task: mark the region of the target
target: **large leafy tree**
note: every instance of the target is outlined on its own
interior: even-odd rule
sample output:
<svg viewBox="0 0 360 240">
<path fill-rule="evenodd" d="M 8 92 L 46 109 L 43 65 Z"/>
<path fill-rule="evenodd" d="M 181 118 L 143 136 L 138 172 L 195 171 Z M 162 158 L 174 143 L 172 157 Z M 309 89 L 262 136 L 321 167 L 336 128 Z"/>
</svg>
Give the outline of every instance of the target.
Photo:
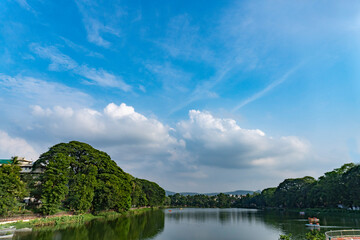
<svg viewBox="0 0 360 240">
<path fill-rule="evenodd" d="M 360 206 L 360 188 L 359 190 L 360 182 L 360 165 L 356 165 L 350 169 L 344 174 L 343 175 L 342 179 L 344 186 L 345 191 L 343 195 L 345 195 L 343 201 L 347 206 Z"/>
<path fill-rule="evenodd" d="M 339 204 L 347 201 L 347 191 L 343 176 L 348 176 L 346 173 L 352 169 L 356 165 L 352 163 L 348 163 L 339 168 L 334 169 L 333 171 L 327 172 L 322 176 L 319 179 L 316 185 L 312 188 L 310 194 L 311 198 L 311 207 L 335 207 Z"/>
<path fill-rule="evenodd" d="M 52 192 L 54 187 L 65 186 L 69 189 L 61 188 L 61 192 L 56 199 L 56 205 L 63 200 L 63 193 L 67 193 L 65 199 L 65 203 L 67 207 L 76 212 L 96 211 L 113 209 L 119 211 L 130 209 L 131 199 L 131 195 L 130 177 L 104 152 L 98 150 L 85 143 L 74 141 L 58 144 L 50 148 L 47 152 L 42 154 L 39 159 L 35 162 L 33 170 L 42 169 L 44 177 L 39 177 L 40 196 L 43 202 L 47 202 L 50 197 L 45 194 Z M 47 184 L 52 175 L 56 174 L 54 168 L 62 168 L 57 170 L 64 173 L 64 182 L 55 182 L 58 184 Z M 47 210 L 43 213 L 52 213 Z"/>
<path fill-rule="evenodd" d="M 289 208 L 298 208 L 305 207 L 308 200 L 308 193 L 313 185 L 317 182 L 313 177 L 307 176 L 302 178 L 288 179 L 284 180 L 277 188 L 274 193 L 275 198 L 278 206 Z"/>
</svg>

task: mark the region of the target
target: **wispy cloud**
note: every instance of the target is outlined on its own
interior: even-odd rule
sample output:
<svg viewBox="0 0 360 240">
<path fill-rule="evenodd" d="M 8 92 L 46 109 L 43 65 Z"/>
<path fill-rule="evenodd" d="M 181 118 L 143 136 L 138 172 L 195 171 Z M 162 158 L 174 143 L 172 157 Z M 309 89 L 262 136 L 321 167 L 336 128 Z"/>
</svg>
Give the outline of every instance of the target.
<svg viewBox="0 0 360 240">
<path fill-rule="evenodd" d="M 108 8 L 105 12 L 105 9 L 99 9 L 102 7 L 94 1 L 90 0 L 76 0 L 76 3 L 81 14 L 83 18 L 83 22 L 87 33 L 87 37 L 88 41 L 102 47 L 108 48 L 111 46 L 111 42 L 105 39 L 103 35 L 110 34 L 119 37 L 120 35 L 120 29 L 116 27 L 115 23 L 122 13 L 121 9 L 119 8 L 117 4 L 114 4 L 112 9 L 114 12 L 108 14 Z"/>
<path fill-rule="evenodd" d="M 29 11 L 33 11 L 33 10 L 29 4 L 28 5 L 27 0 L 15 0 L 21 7 Z"/>
<path fill-rule="evenodd" d="M 108 26 L 106 26 L 96 19 L 88 18 L 84 20 L 88 36 L 87 36 L 89 41 L 97 45 L 104 47 L 110 47 L 110 42 L 106 40 L 102 37 L 102 33 L 109 33 L 114 35 L 119 36 L 119 32 L 116 30 Z"/>
<path fill-rule="evenodd" d="M 174 91 L 178 93 L 178 94 L 190 91 L 187 87 L 188 83 L 190 82 L 192 77 L 190 73 L 184 71 L 178 67 L 178 68 L 169 63 L 159 64 L 155 64 L 149 63 L 145 65 L 146 69 L 150 71 L 155 77 L 161 81 L 164 90 L 169 91 L 173 93 Z"/>
<path fill-rule="evenodd" d="M 212 51 L 208 48 L 207 43 L 207 39 L 202 37 L 199 33 L 199 26 L 197 26 L 191 22 L 191 18 L 188 14 L 184 14 L 173 17 L 170 21 L 167 27 L 165 38 L 157 42 L 157 44 L 170 54 L 174 58 L 186 59 L 194 61 L 198 61 L 209 62 L 214 61 L 214 55 Z"/>
<path fill-rule="evenodd" d="M 90 80 L 91 80 L 101 86 L 106 87 L 113 87 L 118 88 L 126 92 L 131 91 L 131 86 L 127 84 L 123 81 L 122 77 L 112 74 L 100 68 L 101 69 L 92 68 L 85 65 L 81 65 L 81 66 L 75 69 L 74 72 Z"/>
<path fill-rule="evenodd" d="M 77 44 L 70 40 L 66 38 L 62 37 L 60 37 L 66 44 L 68 46 L 78 52 L 80 52 L 86 54 L 86 56 L 96 57 L 100 58 L 104 58 L 105 57 L 101 54 L 97 52 L 89 50 L 89 49 L 81 45 Z"/>
<path fill-rule="evenodd" d="M 100 86 L 107 87 L 112 87 L 120 89 L 126 92 L 130 91 L 132 89 L 131 86 L 125 83 L 121 76 L 118 76 L 108 72 L 100 68 L 100 69 L 89 67 L 85 64 L 79 64 L 74 60 L 70 57 L 64 54 L 54 46 L 44 47 L 38 44 L 34 43 L 30 45 L 32 51 L 42 58 L 50 60 L 49 70 L 54 71 L 70 71 L 82 77 L 83 77 Z"/>
<path fill-rule="evenodd" d="M 233 112 L 234 112 L 245 106 L 250 103 L 262 97 L 274 88 L 281 84 L 287 80 L 288 80 L 290 76 L 296 72 L 303 64 L 304 63 L 300 63 L 300 64 L 294 67 L 288 71 L 280 78 L 276 80 L 267 86 L 267 87 L 260 91 L 256 93 L 250 97 L 244 100 L 239 104 L 235 107 L 233 108 Z"/>
<path fill-rule="evenodd" d="M 30 49 L 36 54 L 42 58 L 51 60 L 51 64 L 49 66 L 49 70 L 53 71 L 57 71 L 72 70 L 78 67 L 78 64 L 73 59 L 66 55 L 62 53 L 55 47 L 54 46 L 44 47 L 38 44 L 34 43 L 30 45 Z"/>
<path fill-rule="evenodd" d="M 46 106 L 51 105 L 67 105 L 75 107 L 81 106 L 85 106 L 92 103 L 93 101 L 92 97 L 81 91 L 66 86 L 60 83 L 52 82 L 45 79 L 19 75 L 15 76 L 0 74 L 0 90 L 3 96 L 6 96 L 8 102 L 4 102 L 5 106 L 1 107 L 6 113 L 5 109 L 12 110 L 12 108 L 18 108 L 22 106 L 26 107 L 33 104 L 41 104 Z"/>
<path fill-rule="evenodd" d="M 190 94 L 179 104 L 173 108 L 172 109 L 169 113 L 172 114 L 182 109 L 187 106 L 193 102 L 203 99 L 215 98 L 219 95 L 212 89 L 216 86 L 227 79 L 229 72 L 239 64 L 235 61 L 227 61 L 222 64 L 222 66 L 217 67 L 215 75 L 208 80 L 203 82 L 200 82 Z"/>
</svg>

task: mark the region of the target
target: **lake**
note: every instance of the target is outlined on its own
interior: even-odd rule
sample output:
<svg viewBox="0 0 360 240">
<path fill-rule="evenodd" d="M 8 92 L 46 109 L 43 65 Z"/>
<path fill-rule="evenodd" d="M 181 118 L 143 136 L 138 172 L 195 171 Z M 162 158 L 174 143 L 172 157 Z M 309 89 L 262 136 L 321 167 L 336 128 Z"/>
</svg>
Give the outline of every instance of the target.
<svg viewBox="0 0 360 240">
<path fill-rule="evenodd" d="M 228 240 L 243 240 L 256 239 L 277 240 L 280 234 L 286 234 L 290 233 L 297 239 L 302 239 L 306 232 L 311 231 L 305 225 L 308 216 L 301 216 L 297 213 L 292 213 L 280 211 L 264 211 L 252 209 L 206 209 L 190 208 L 178 209 L 155 210 L 146 212 L 144 214 L 128 217 L 123 217 L 113 220 L 95 220 L 81 225 L 73 226 L 62 226 L 50 227 L 23 233 L 16 233 L 13 239 L 24 240 L 98 240 L 102 239 L 111 240 L 134 240 L 138 239 L 167 240 L 213 240 L 217 239 Z M 322 226 L 321 231 L 337 230 L 347 228 L 360 228 L 360 217 L 351 217 L 338 215 L 334 216 L 330 216 L 324 215 L 319 217 Z"/>
</svg>

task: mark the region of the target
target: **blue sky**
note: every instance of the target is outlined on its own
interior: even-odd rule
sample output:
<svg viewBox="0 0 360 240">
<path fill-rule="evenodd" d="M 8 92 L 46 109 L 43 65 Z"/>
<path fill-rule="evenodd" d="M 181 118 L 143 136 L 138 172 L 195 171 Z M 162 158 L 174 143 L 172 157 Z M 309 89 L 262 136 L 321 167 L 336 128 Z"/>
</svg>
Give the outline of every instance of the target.
<svg viewBox="0 0 360 240">
<path fill-rule="evenodd" d="M 359 68 L 360 3 L 356 1 L 244 1 L 113 1 L 77 0 L 52 1 L 34 0 L 6 0 L 0 2 L 0 158 L 6 158 L 17 154 L 35 160 L 53 144 L 74 140 L 83 141 L 109 153 L 123 169 L 137 177 L 153 180 L 168 190 L 203 192 L 240 189 L 255 190 L 275 186 L 285 178 L 309 175 L 316 177 L 347 162 L 360 162 L 359 120 L 360 94 Z"/>
</svg>

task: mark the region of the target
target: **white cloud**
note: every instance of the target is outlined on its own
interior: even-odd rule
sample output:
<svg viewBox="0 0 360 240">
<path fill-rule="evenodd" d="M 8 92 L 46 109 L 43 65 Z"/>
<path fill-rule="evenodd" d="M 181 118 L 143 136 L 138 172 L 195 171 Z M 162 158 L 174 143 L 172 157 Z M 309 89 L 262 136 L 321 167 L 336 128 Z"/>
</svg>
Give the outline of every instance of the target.
<svg viewBox="0 0 360 240">
<path fill-rule="evenodd" d="M 121 103 L 120 106 L 115 105 L 117 104 L 111 103 L 104 109 L 104 113 L 111 118 L 116 119 L 120 119 L 127 118 L 127 117 L 135 121 L 147 120 L 148 119 L 144 116 L 140 114 L 135 112 L 134 108 L 130 106 L 128 106 L 124 103 Z"/>
<path fill-rule="evenodd" d="M 36 160 L 39 156 L 39 155 L 29 143 L 25 140 L 21 138 L 13 137 L 9 136 L 8 133 L 4 132 L 5 131 L 0 130 L 0 156 L 3 158 L 9 158 L 13 156 L 25 157 L 27 159 L 31 160 Z"/>
<path fill-rule="evenodd" d="M 231 119 L 224 119 L 216 118 L 207 112 L 192 110 L 189 113 L 190 119 L 179 123 L 177 128 L 186 142 L 186 148 L 197 160 L 198 164 L 203 165 L 225 168 L 244 168 L 261 166 L 276 167 L 282 164 L 287 164 L 296 160 L 301 159 L 308 153 L 308 145 L 296 137 L 283 137 L 276 139 L 267 136 L 263 131 L 256 129 L 255 130 L 243 129 L 238 126 L 235 120 Z"/>
<path fill-rule="evenodd" d="M 112 87 L 120 89 L 126 92 L 131 91 L 131 86 L 125 83 L 122 77 L 113 74 L 108 72 L 103 69 L 99 69 L 90 67 L 84 64 L 80 65 L 70 57 L 66 55 L 59 51 L 56 47 L 52 46 L 46 47 L 41 46 L 38 44 L 34 43 L 30 45 L 32 51 L 42 58 L 50 60 L 49 70 L 54 71 L 70 71 L 82 77 L 83 77 L 100 86 L 107 87 Z"/>
</svg>

